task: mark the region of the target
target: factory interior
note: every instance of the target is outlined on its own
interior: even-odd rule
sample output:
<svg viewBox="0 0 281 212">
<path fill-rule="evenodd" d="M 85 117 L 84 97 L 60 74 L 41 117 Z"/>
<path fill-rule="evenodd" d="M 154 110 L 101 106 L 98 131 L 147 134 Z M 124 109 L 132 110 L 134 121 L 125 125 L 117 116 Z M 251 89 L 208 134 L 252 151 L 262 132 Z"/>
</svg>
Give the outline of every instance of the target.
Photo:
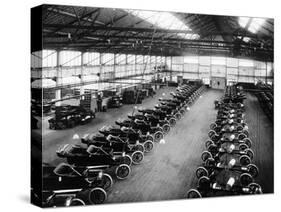
<svg viewBox="0 0 281 212">
<path fill-rule="evenodd" d="M 274 125 L 273 105 L 274 97 L 274 67 L 273 54 L 274 20 L 269 18 L 226 16 L 157 11 L 54 5 L 42 5 L 31 9 L 31 16 L 39 18 L 34 23 L 42 33 L 41 48 L 31 48 L 31 156 L 32 160 L 31 201 L 35 204 L 44 207 L 51 207 L 136 202 L 273 193 L 274 153 L 273 133 Z"/>
</svg>

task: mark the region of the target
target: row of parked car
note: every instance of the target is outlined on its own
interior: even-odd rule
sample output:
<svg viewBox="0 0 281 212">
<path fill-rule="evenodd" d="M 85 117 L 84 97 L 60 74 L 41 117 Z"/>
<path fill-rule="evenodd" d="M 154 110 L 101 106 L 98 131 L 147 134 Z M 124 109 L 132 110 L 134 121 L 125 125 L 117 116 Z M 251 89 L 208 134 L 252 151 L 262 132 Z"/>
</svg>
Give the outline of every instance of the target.
<svg viewBox="0 0 281 212">
<path fill-rule="evenodd" d="M 198 184 L 196 189 L 190 189 L 185 196 L 188 198 L 194 198 L 231 195 L 254 194 L 258 194 L 262 193 L 262 189 L 260 185 L 254 182 L 259 173 L 258 167 L 252 163 L 254 157 L 254 153 L 251 148 L 252 146 L 252 142 L 249 137 L 248 127 L 244 116 L 245 114 L 245 108 L 243 102 L 245 96 L 240 88 L 235 86 L 230 86 L 226 88 L 223 98 L 219 101 L 215 101 L 215 107 L 218 111 L 217 114 L 216 121 L 210 125 L 210 130 L 208 134 L 209 139 L 205 143 L 206 150 L 202 153 L 201 157 L 203 162 L 201 166 L 197 168 L 196 175 L 198 179 Z"/>
<path fill-rule="evenodd" d="M 81 106 L 75 106 L 67 105 L 65 106 L 56 106 L 55 109 L 55 116 L 52 118 L 48 120 L 49 124 L 49 128 L 54 130 L 72 128 L 78 125 L 82 125 L 91 122 L 95 117 L 95 113 L 91 110 L 85 108 Z"/>
<path fill-rule="evenodd" d="M 273 92 L 272 90 L 270 91 L 263 91 L 259 92 L 256 94 L 262 108 L 265 113 L 269 118 L 272 122 L 274 115 L 274 110 L 273 105 L 274 103 Z"/>
<path fill-rule="evenodd" d="M 116 126 L 107 126 L 102 128 L 97 132 L 87 134 L 81 138 L 81 144 L 74 145 L 68 144 L 61 147 L 57 150 L 58 157 L 65 159 L 66 162 L 60 164 L 56 167 L 52 167 L 47 165 L 43 168 L 43 191 L 44 196 L 42 199 L 45 207 L 60 206 L 67 206 L 93 204 L 100 204 L 106 201 L 107 197 L 107 192 L 112 186 L 115 180 L 124 180 L 130 176 L 132 165 L 137 165 L 141 163 L 146 154 L 150 153 L 154 148 L 156 143 L 159 143 L 170 130 L 182 117 L 186 112 L 194 101 L 199 97 L 204 90 L 204 86 L 198 85 L 185 85 L 177 88 L 176 92 L 172 92 L 170 98 L 160 98 L 158 103 L 153 108 L 147 109 L 140 108 L 128 115 L 128 119 L 115 121 Z"/>
</svg>

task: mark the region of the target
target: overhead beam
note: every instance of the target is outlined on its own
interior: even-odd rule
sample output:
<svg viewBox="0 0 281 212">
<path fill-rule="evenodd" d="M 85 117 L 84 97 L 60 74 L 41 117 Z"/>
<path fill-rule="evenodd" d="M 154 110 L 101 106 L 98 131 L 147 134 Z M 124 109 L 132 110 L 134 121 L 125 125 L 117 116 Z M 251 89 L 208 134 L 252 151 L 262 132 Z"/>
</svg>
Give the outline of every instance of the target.
<svg viewBox="0 0 281 212">
<path fill-rule="evenodd" d="M 108 35 L 106 36 L 98 34 L 96 34 L 83 38 L 89 41 L 82 40 L 84 41 L 79 41 L 79 43 L 82 42 L 80 43 L 91 41 L 91 39 L 99 39 L 99 41 L 95 41 L 95 43 L 102 42 L 109 42 L 106 40 L 111 39 L 122 39 L 128 42 L 136 42 L 136 40 L 142 41 L 150 41 L 152 37 L 144 36 L 135 36 L 127 35 L 129 36 L 119 35 Z M 225 41 L 221 41 L 202 39 L 194 39 L 174 38 L 166 38 L 160 37 L 156 36 L 158 37 L 154 37 L 154 41 L 169 42 L 189 43 L 206 43 L 225 44 L 233 44 L 233 42 Z M 57 34 L 52 36 L 47 36 L 43 35 L 43 38 L 66 38 L 68 34 L 63 35 L 61 34 Z M 260 46 L 261 45 L 251 43 L 251 44 L 244 42 L 242 42 L 243 45 L 253 47 L 259 48 Z M 264 48 L 271 48 L 273 47 L 269 46 L 265 45 Z"/>
<path fill-rule="evenodd" d="M 88 17 L 95 13 L 99 11 L 101 9 L 96 9 L 90 12 L 85 14 L 86 15 L 78 16 L 78 18 L 76 14 L 76 19 L 73 19 L 75 20 L 69 22 L 68 24 L 73 25 L 71 24 L 75 24 L 78 20 L 88 21 Z M 48 34 L 51 35 L 61 30 L 62 29 L 64 28 L 61 27 L 56 28 L 54 31 L 53 31 Z M 70 16 L 74 18 L 72 15 Z"/>
<path fill-rule="evenodd" d="M 203 50 L 205 49 L 203 48 L 211 48 L 215 51 L 224 49 L 231 50 L 234 48 L 234 45 L 218 46 L 199 44 L 182 44 L 180 45 L 168 43 L 154 43 L 151 47 L 155 50 L 161 51 L 161 49 L 168 48 L 179 49 L 183 50 L 193 48 L 199 48 Z M 90 47 L 87 47 L 88 43 L 83 43 L 87 45 L 77 44 L 79 45 L 73 44 L 75 45 L 71 47 L 76 47 L 88 49 L 92 48 L 99 49 L 108 49 L 109 47 L 113 49 L 115 48 L 115 49 L 124 47 L 135 50 L 145 49 L 149 49 L 150 47 L 149 43 L 144 44 L 139 46 L 133 47 L 129 44 L 117 44 L 119 45 L 114 44 L 100 45 L 93 45 L 92 43 Z M 270 51 L 262 49 L 258 49 L 246 47 L 241 47 L 241 50 L 248 51 L 248 50 L 258 52 L 266 52 L 270 53 L 273 51 Z M 46 46 L 54 46 L 61 45 L 61 47 L 65 46 L 63 44 L 59 44 L 55 42 L 45 43 Z"/>
<path fill-rule="evenodd" d="M 123 39 L 123 41 L 121 42 L 113 40 L 112 39 L 110 43 L 108 43 L 107 39 L 101 40 L 98 43 L 97 41 L 85 40 L 73 43 L 69 43 L 69 41 L 47 41 L 47 40 L 43 42 L 44 44 L 61 45 L 76 45 L 74 44 L 81 45 L 98 46 L 110 46 L 125 43 L 128 45 L 140 46 L 141 45 L 150 45 L 151 41 L 150 37 L 146 39 L 141 39 L 141 44 L 140 41 L 136 44 L 136 40 L 130 40 L 128 37 L 127 39 Z M 181 45 L 198 45 L 198 46 L 206 44 L 210 46 L 218 47 L 223 46 L 232 46 L 236 44 L 232 42 L 222 41 L 198 40 L 172 39 L 164 40 L 158 39 L 154 39 L 153 43 L 156 44 L 160 44 Z M 243 42 L 239 45 L 243 48 L 244 47 L 250 48 L 248 49 L 254 48 L 258 50 L 260 49 L 263 50 L 273 50 L 271 46 L 265 46 L 261 49 L 260 45 L 255 44 L 251 44 L 244 42 Z"/>
<path fill-rule="evenodd" d="M 134 27 L 123 27 L 103 26 L 88 26 L 84 25 L 80 26 L 79 25 L 61 24 L 43 24 L 43 28 L 60 28 L 58 27 L 65 29 L 75 29 L 96 30 L 117 31 L 122 31 L 126 32 L 130 31 L 137 32 L 144 32 L 155 33 L 153 32 L 160 33 L 180 33 L 189 34 L 193 34 L 195 33 L 191 30 L 185 30 L 165 29 L 160 29 L 160 28 L 155 30 L 154 28 Z M 228 32 L 210 32 L 209 35 L 226 35 L 237 36 L 241 36 L 242 34 L 238 32 L 234 33 Z M 253 33 L 247 32 L 245 36 L 253 38 L 274 39 L 270 36 L 264 36 L 266 35 L 261 36 Z"/>
</svg>

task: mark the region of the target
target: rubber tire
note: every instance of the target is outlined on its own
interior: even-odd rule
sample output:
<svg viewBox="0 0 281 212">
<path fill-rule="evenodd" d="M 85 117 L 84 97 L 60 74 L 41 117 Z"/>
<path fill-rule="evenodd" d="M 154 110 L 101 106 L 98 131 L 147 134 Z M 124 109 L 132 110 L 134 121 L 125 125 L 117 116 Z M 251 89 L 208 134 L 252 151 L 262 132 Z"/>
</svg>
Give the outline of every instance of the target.
<svg viewBox="0 0 281 212">
<path fill-rule="evenodd" d="M 242 173 L 239 178 L 240 180 L 241 185 L 243 186 L 247 186 L 251 183 L 253 182 L 253 178 L 250 174 L 246 173 Z"/>
<path fill-rule="evenodd" d="M 190 199 L 195 198 L 202 198 L 202 196 L 198 190 L 196 189 L 191 189 L 187 192 L 186 197 L 186 198 Z M 195 196 L 190 196 L 193 194 Z"/>
<path fill-rule="evenodd" d="M 207 151 L 203 151 L 201 155 L 201 159 L 205 162 L 208 158 L 213 158 L 211 153 Z M 204 157 L 204 155 L 205 155 L 205 156 Z"/>
<path fill-rule="evenodd" d="M 259 175 L 259 170 L 257 166 L 253 164 L 248 164 L 247 166 L 248 170 L 248 173 L 251 174 L 252 177 L 255 178 Z"/>
<path fill-rule="evenodd" d="M 116 167 L 115 172 L 115 176 L 116 174 L 117 179 L 121 180 L 125 179 L 129 176 L 131 172 L 131 168 L 126 164 L 120 164 L 120 165 Z M 121 168 L 124 169 L 126 169 L 127 173 L 125 176 L 120 176 L 119 172 Z"/>
<path fill-rule="evenodd" d="M 196 175 L 199 180 L 202 176 L 204 176 L 208 177 L 209 176 L 209 172 L 208 171 L 205 167 L 198 167 L 196 170 Z"/>
<path fill-rule="evenodd" d="M 105 202 L 107 198 L 107 194 L 104 189 L 97 187 L 92 189 L 89 192 L 88 199 L 91 204 L 101 204 Z"/>
<path fill-rule="evenodd" d="M 164 138 L 164 136 L 162 132 L 158 131 L 156 133 L 155 131 L 154 137 L 154 141 L 158 143 L 160 142 L 160 140 Z"/>
<path fill-rule="evenodd" d="M 174 118 L 170 118 L 169 121 L 170 126 L 173 127 L 176 125 L 176 119 Z"/>
<path fill-rule="evenodd" d="M 251 161 L 250 157 L 246 155 L 243 155 L 239 157 L 239 161 L 242 166 L 246 166 L 250 164 L 251 162 Z"/>
<path fill-rule="evenodd" d="M 71 199 L 71 201 L 69 205 L 70 206 L 85 206 L 86 205 L 84 201 L 82 199 L 78 198 L 75 198 Z"/>
<path fill-rule="evenodd" d="M 133 164 L 137 165 L 140 164 L 144 157 L 144 156 L 143 152 L 139 151 L 136 151 L 132 153 L 132 156 L 131 154 Z"/>
<path fill-rule="evenodd" d="M 145 153 L 148 153 L 152 151 L 154 147 L 154 145 L 152 141 L 150 140 L 148 140 L 143 143 L 145 150 L 144 149 Z"/>
<path fill-rule="evenodd" d="M 165 124 L 162 126 L 163 132 L 164 135 L 168 134 L 168 133 L 170 130 L 170 126 L 167 124 Z"/>
</svg>

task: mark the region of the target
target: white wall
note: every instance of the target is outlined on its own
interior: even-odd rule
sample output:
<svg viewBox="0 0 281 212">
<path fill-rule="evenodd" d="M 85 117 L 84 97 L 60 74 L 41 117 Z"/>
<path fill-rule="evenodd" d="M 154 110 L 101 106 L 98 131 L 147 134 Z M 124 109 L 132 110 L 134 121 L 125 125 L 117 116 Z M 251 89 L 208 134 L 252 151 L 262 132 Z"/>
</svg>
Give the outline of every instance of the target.
<svg viewBox="0 0 281 212">
<path fill-rule="evenodd" d="M 253 83 L 260 80 L 265 81 L 266 76 L 268 83 L 272 82 L 273 74 L 273 63 L 251 60 L 226 57 L 200 56 L 178 56 L 176 57 L 172 57 L 171 65 L 171 69 L 173 72 L 173 76 L 183 76 L 184 79 L 202 79 L 206 84 L 210 81 L 211 77 L 225 77 L 227 80 L 227 82 L 248 82 Z"/>
</svg>

